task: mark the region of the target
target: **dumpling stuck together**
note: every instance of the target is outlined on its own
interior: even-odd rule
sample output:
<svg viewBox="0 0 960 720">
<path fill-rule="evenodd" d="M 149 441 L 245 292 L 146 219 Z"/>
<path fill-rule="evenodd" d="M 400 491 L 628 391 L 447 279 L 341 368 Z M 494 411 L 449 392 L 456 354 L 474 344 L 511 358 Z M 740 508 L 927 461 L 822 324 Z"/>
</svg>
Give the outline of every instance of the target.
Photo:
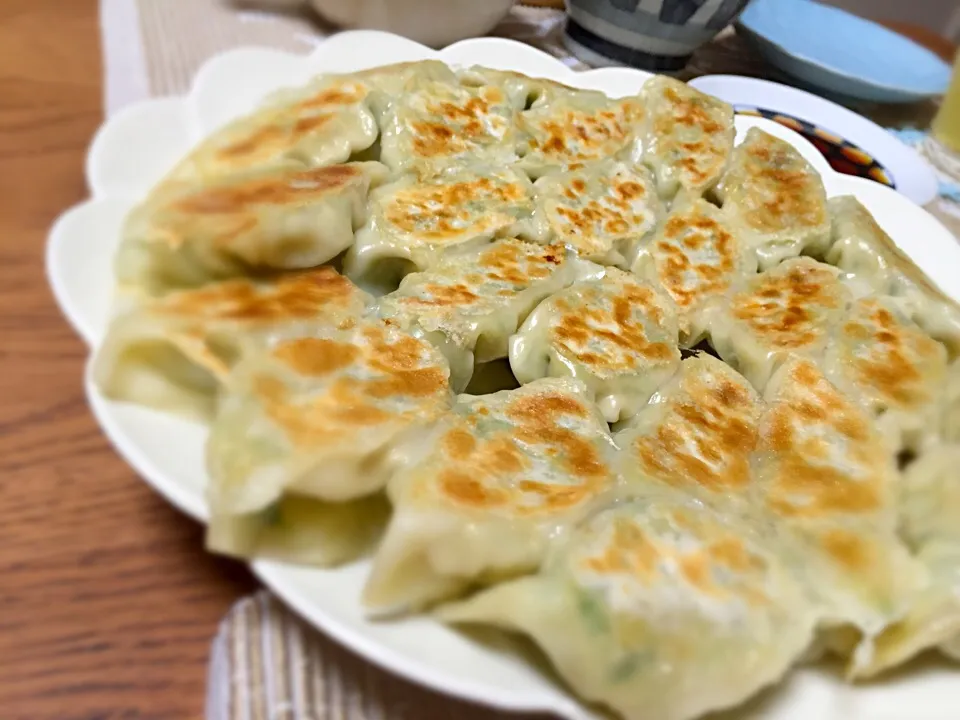
<svg viewBox="0 0 960 720">
<path fill-rule="evenodd" d="M 823 651 L 842 658 L 849 678 L 872 677 L 932 647 L 960 660 L 960 308 L 917 268 L 854 197 L 830 198 L 813 165 L 788 141 L 753 127 L 736 146 L 733 107 L 672 78 L 656 76 L 619 99 L 514 72 L 426 61 L 320 77 L 276 95 L 198 144 L 128 217 L 115 261 L 120 303 L 91 369 L 102 395 L 207 421 L 208 550 L 324 567 L 370 557 L 361 603 L 370 618 L 428 612 L 451 624 L 484 624 L 528 635 L 580 698 L 632 720 L 688 720 L 740 704 Z"/>
<path fill-rule="evenodd" d="M 451 367 L 451 382 L 455 391 L 462 391 L 470 381 L 476 365 L 507 357 L 508 339 L 539 301 L 591 270 L 578 262 L 560 245 L 539 245 L 518 240 L 505 239 L 492 242 L 478 254 L 451 254 L 428 271 L 407 275 L 396 291 L 381 298 L 378 313 L 406 330 L 433 342 L 449 360 Z"/>
</svg>

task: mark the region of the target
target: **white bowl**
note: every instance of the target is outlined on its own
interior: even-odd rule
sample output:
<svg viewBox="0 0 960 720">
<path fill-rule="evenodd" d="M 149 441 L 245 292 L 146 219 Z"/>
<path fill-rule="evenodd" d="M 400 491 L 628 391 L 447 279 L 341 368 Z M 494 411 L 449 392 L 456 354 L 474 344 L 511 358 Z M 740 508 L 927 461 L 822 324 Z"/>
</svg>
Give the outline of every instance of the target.
<svg viewBox="0 0 960 720">
<path fill-rule="evenodd" d="M 301 57 L 259 49 L 236 50 L 211 59 L 198 73 L 189 96 L 148 101 L 123 111 L 102 125 L 88 153 L 87 174 L 93 198 L 61 215 L 49 234 L 47 260 L 49 279 L 63 311 L 91 347 L 103 338 L 113 284 L 112 260 L 123 215 L 197 140 L 234 116 L 249 110 L 264 93 L 323 71 L 348 71 L 395 62 L 435 58 L 457 65 L 481 64 L 551 78 L 574 86 L 602 90 L 615 97 L 636 93 L 650 75 L 636 70 L 605 69 L 576 74 L 553 57 L 516 42 L 490 38 L 465 41 L 436 52 L 414 42 L 385 33 L 364 31 L 340 34 L 322 43 L 311 56 Z M 358 598 L 369 564 L 366 560 L 333 570 L 309 569 L 258 560 L 252 567 L 262 580 L 312 624 L 376 664 L 432 689 L 492 706 L 519 711 L 548 710 L 572 720 L 594 716 L 545 674 L 509 653 L 476 642 L 427 618 L 414 618 L 396 622 L 369 622 L 362 614 Z M 803 720 L 944 720 L 956 717 L 957 673 L 936 663 L 903 673 L 887 683 L 851 688 L 823 669 L 804 667 L 740 716 Z M 86 375 L 86 391 L 93 413 L 121 455 L 162 495 L 197 520 L 205 519 L 203 450 L 205 427 L 140 407 L 106 400 Z M 936 220 L 896 192 L 872 182 L 836 175 L 812 146 L 787 128 L 761 119 L 738 118 L 738 137 L 754 125 L 793 143 L 823 176 L 828 195 L 855 193 L 907 253 L 950 294 L 960 298 L 960 246 Z"/>
<path fill-rule="evenodd" d="M 515 0 L 384 0 L 310 0 L 315 9 L 325 18 L 345 28 L 360 28 L 388 31 L 434 47 L 442 47 L 458 40 L 485 35 L 508 14 Z"/>
</svg>

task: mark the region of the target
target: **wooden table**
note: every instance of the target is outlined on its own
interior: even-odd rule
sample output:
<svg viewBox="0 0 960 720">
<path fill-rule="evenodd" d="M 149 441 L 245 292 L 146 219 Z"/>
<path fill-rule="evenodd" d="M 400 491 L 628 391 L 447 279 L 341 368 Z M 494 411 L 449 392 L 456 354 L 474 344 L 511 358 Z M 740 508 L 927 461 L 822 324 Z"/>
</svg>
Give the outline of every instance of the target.
<svg viewBox="0 0 960 720">
<path fill-rule="evenodd" d="M 36 719 L 201 718 L 208 647 L 220 618 L 234 600 L 255 586 L 245 568 L 203 554 L 201 529 L 162 501 L 116 456 L 95 425 L 82 396 L 81 373 L 87 350 L 61 318 L 45 283 L 43 265 L 45 233 L 57 213 L 86 196 L 82 170 L 85 149 L 102 116 L 100 50 L 96 0 L 4 0 L 0 5 L 0 717 L 6 720 Z"/>
</svg>

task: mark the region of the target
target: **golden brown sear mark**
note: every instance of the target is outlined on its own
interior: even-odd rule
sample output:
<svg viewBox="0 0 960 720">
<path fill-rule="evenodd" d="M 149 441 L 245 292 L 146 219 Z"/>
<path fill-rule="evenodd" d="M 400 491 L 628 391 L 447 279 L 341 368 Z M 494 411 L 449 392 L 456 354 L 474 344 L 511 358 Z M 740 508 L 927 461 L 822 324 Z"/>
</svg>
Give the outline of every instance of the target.
<svg viewBox="0 0 960 720">
<path fill-rule="evenodd" d="M 292 442 L 305 445 L 328 445 L 354 436 L 358 426 L 368 426 L 403 420 L 407 416 L 417 419 L 425 418 L 435 411 L 447 391 L 447 375 L 444 368 L 432 363 L 435 353 L 430 346 L 408 335 L 388 333 L 386 326 L 365 325 L 352 335 L 335 338 L 299 338 L 279 343 L 271 352 L 275 360 L 301 376 L 326 380 L 319 392 L 293 398 L 279 380 L 266 375 L 256 380 L 255 389 L 268 416 L 286 431 Z M 408 409 L 392 410 L 397 401 Z"/>
<path fill-rule="evenodd" d="M 359 291 L 350 280 L 327 266 L 315 270 L 284 275 L 265 287 L 259 287 L 250 280 L 232 280 L 198 289 L 185 291 L 168 296 L 157 306 L 160 312 L 167 314 L 249 322 L 270 322 L 287 319 L 301 319 L 320 318 L 329 313 L 330 307 L 345 308 L 358 299 Z"/>
<path fill-rule="evenodd" d="M 750 457 L 757 445 L 759 404 L 749 390 L 730 379 L 720 377 L 715 384 L 698 382 L 679 399 L 669 402 L 666 417 L 652 434 L 638 436 L 633 445 L 633 454 L 645 471 L 662 481 L 680 488 L 691 483 L 715 492 L 743 489 L 750 483 Z"/>
<path fill-rule="evenodd" d="M 175 202 L 175 208 L 183 213 L 201 215 L 212 215 L 242 212 L 256 205 L 287 205 L 297 202 L 304 202 L 327 195 L 336 190 L 363 176 L 363 170 L 357 166 L 347 165 L 336 165 L 328 167 L 306 170 L 280 171 L 265 177 L 235 182 L 218 187 L 200 189 Z"/>
<path fill-rule="evenodd" d="M 749 325 L 752 330 L 777 349 L 796 349 L 811 345 L 824 336 L 826 330 L 819 316 L 825 310 L 838 308 L 841 301 L 839 285 L 836 277 L 829 269 L 804 263 L 796 265 L 785 272 L 772 271 L 760 276 L 751 289 L 736 295 L 732 303 L 734 316 Z"/>
<path fill-rule="evenodd" d="M 512 421 L 511 427 L 485 435 L 476 433 L 476 423 L 465 422 L 450 429 L 440 441 L 449 463 L 439 474 L 439 492 L 458 505 L 476 508 L 507 508 L 514 515 L 550 514 L 575 506 L 594 494 L 611 479 L 609 469 L 592 442 L 561 423 L 564 416 L 582 419 L 589 417 L 589 411 L 579 400 L 561 393 L 548 391 L 514 398 L 504 410 L 504 415 Z M 535 471 L 530 447 L 559 464 L 574 482 L 563 484 L 546 483 Z M 489 418 L 490 411 L 481 404 L 474 414 Z"/>
<path fill-rule="evenodd" d="M 785 388 L 766 416 L 763 425 L 761 450 L 772 452 L 776 474 L 767 492 L 767 506 L 782 516 L 813 517 L 836 513 L 856 514 L 869 512 L 880 508 L 887 478 L 884 452 L 880 451 L 866 415 L 833 386 L 811 362 L 797 360 L 790 369 Z M 811 433 L 809 428 L 825 428 L 827 433 Z M 838 463 L 832 455 L 843 452 L 843 460 Z M 837 442 L 831 443 L 831 433 Z"/>
<path fill-rule="evenodd" d="M 398 229 L 436 241 L 463 236 L 472 227 L 484 227 L 492 222 L 490 215 L 498 213 L 498 208 L 490 207 L 489 212 L 472 214 L 467 205 L 474 202 L 497 204 L 518 202 L 527 195 L 522 183 L 480 177 L 470 180 L 459 181 L 444 185 L 423 185 L 400 192 L 387 203 L 383 216 Z"/>
<path fill-rule="evenodd" d="M 611 306 L 608 310 L 603 307 L 602 291 L 592 287 L 583 291 L 583 301 L 573 306 L 564 298 L 558 298 L 556 305 L 561 315 L 552 332 L 562 350 L 587 365 L 614 370 L 628 370 L 636 368 L 642 358 L 650 360 L 668 360 L 673 354 L 673 348 L 665 342 L 652 342 L 648 339 L 642 322 L 635 317 L 635 312 L 641 311 L 659 325 L 664 319 L 654 290 L 647 286 L 626 282 L 609 301 Z M 621 349 L 618 360 L 610 351 L 601 356 L 589 348 L 598 342 Z M 611 319 L 616 326 L 615 331 L 606 328 Z"/>
<path fill-rule="evenodd" d="M 658 241 L 656 247 L 659 254 L 657 261 L 659 278 L 680 309 L 690 308 L 705 297 L 723 292 L 730 286 L 731 276 L 736 264 L 737 243 L 733 235 L 719 222 L 693 209 L 688 214 L 671 216 L 664 225 L 664 238 Z M 713 251 L 708 255 L 716 257 L 716 262 L 698 262 L 691 258 L 692 254 L 708 248 Z"/>
<path fill-rule="evenodd" d="M 772 136 L 756 136 L 760 137 L 746 148 L 745 172 L 748 192 L 752 187 L 757 196 L 766 198 L 745 213 L 745 219 L 750 226 L 761 232 L 776 232 L 797 226 L 812 227 L 821 225 L 826 220 L 826 207 L 815 191 L 819 182 L 815 176 L 807 170 L 802 159 L 790 145 Z"/>
<path fill-rule="evenodd" d="M 546 136 L 541 140 L 535 138 L 531 140 L 531 147 L 549 156 L 563 156 L 568 159 L 581 161 L 598 158 L 608 154 L 612 149 L 625 143 L 629 135 L 629 128 L 615 113 L 609 112 L 592 113 L 567 111 L 562 120 L 544 120 L 539 126 L 539 130 Z"/>
<path fill-rule="evenodd" d="M 704 594 L 722 599 L 738 596 L 752 605 L 768 604 L 770 598 L 753 584 L 717 580 L 718 570 L 742 576 L 761 576 L 767 571 L 767 563 L 748 549 L 742 539 L 728 532 L 717 532 L 717 528 L 694 525 L 689 529 L 697 534 L 696 541 L 687 548 L 657 537 L 631 519 L 620 517 L 614 520 L 610 539 L 600 554 L 587 557 L 582 563 L 585 569 L 601 575 L 628 575 L 649 584 L 662 582 L 662 574 L 673 574 L 674 567 L 684 581 Z M 708 532 L 716 539 L 704 543 L 699 536 Z"/>
<path fill-rule="evenodd" d="M 892 312 L 875 301 L 861 301 L 861 307 L 866 316 L 853 319 L 844 324 L 842 331 L 850 340 L 866 343 L 862 347 L 863 352 L 854 352 L 849 366 L 854 373 L 857 381 L 877 392 L 891 405 L 903 408 L 917 408 L 931 402 L 931 389 L 919 366 L 933 363 L 944 354 L 940 345 L 916 328 L 901 325 Z"/>
</svg>

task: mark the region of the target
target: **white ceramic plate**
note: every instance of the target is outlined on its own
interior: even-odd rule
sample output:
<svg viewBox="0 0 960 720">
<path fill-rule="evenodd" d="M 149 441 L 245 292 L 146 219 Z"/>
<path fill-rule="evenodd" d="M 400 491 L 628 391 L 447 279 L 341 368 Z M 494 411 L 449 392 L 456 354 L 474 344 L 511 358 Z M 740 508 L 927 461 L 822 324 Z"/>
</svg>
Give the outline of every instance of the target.
<svg viewBox="0 0 960 720">
<path fill-rule="evenodd" d="M 100 341 L 108 320 L 112 278 L 112 258 L 124 214 L 195 142 L 225 121 L 251 108 L 262 94 L 282 86 L 293 85 L 320 71 L 349 71 L 400 61 L 438 58 L 455 65 L 481 64 L 545 77 L 618 96 L 636 93 L 649 75 L 632 69 L 605 69 L 576 74 L 550 56 L 517 42 L 489 38 L 464 41 L 439 52 L 393 35 L 366 31 L 341 34 L 325 41 L 311 56 L 301 57 L 260 49 L 238 50 L 213 58 L 200 71 L 189 96 L 149 101 L 123 111 L 102 126 L 88 151 L 87 176 L 93 198 L 63 213 L 50 231 L 47 259 L 50 282 L 63 311 L 92 348 Z M 429 619 L 417 618 L 391 623 L 372 623 L 363 618 L 358 601 L 368 562 L 361 562 L 335 570 L 304 569 L 257 561 L 253 568 L 263 581 L 314 625 L 368 659 L 404 677 L 437 690 L 488 705 L 520 711 L 547 710 L 571 719 L 593 717 L 552 680 L 506 651 L 478 643 Z M 935 662 L 883 684 L 851 689 L 820 668 L 801 669 L 780 687 L 738 716 L 784 720 L 945 720 L 958 717 L 959 674 Z M 87 374 L 86 391 L 95 416 L 120 453 L 156 490 L 198 521 L 205 518 L 203 453 L 206 430 L 201 426 L 135 406 L 107 401 L 92 384 Z M 836 175 L 812 146 L 788 129 L 761 119 L 738 118 L 738 136 L 754 124 L 793 143 L 822 174 L 829 194 L 855 193 L 896 241 L 948 292 L 960 298 L 960 247 L 937 221 L 894 191 L 875 183 Z"/>
</svg>

